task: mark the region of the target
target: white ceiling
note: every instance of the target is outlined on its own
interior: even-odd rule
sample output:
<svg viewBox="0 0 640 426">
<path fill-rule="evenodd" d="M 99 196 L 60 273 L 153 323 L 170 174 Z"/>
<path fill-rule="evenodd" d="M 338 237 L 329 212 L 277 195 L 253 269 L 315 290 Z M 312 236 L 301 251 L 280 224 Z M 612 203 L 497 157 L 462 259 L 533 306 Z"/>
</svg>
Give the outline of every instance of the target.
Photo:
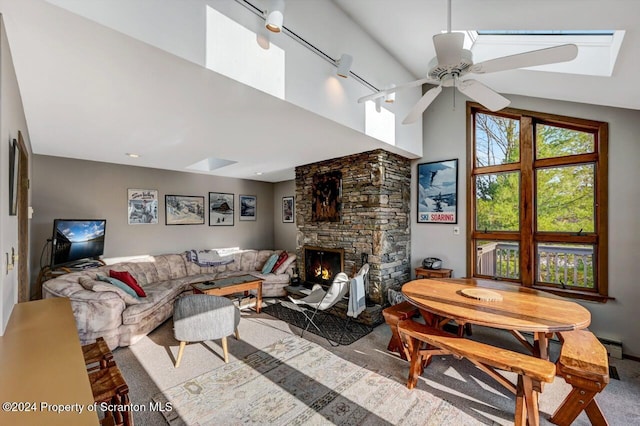
<svg viewBox="0 0 640 426">
<path fill-rule="evenodd" d="M 21 0 L 19 10 L 16 1 L 0 0 L 26 115 L 33 153 L 185 171 L 184 166 L 203 160 L 203 151 L 219 158 L 240 160 L 237 164 L 215 171 L 216 175 L 276 182 L 293 178 L 293 167 L 299 165 L 378 148 L 386 148 L 412 158 L 417 156 L 395 148 L 282 100 L 270 96 L 141 42 L 38 0 Z M 480 29 L 627 30 L 612 77 L 599 77 L 517 70 L 474 77 L 507 96 L 513 94 L 636 109 L 640 109 L 640 86 L 635 78 L 640 55 L 640 1 L 634 0 L 482 0 L 453 0 L 452 29 Z M 332 0 L 417 78 L 424 76 L 434 52 L 431 37 L 446 28 L 446 0 Z M 353 71 L 380 87 L 392 82 L 374 67 L 359 68 L 356 56 Z M 310 36 L 314 43 L 328 50 L 339 52 L 349 45 L 349 40 L 342 40 L 342 47 L 321 39 L 317 29 L 294 28 L 297 32 Z M 144 151 L 143 157 L 134 161 L 123 153 Z M 132 44 L 138 46 L 134 57 L 121 47 Z M 288 24 L 302 26 L 304 18 Z"/>
</svg>

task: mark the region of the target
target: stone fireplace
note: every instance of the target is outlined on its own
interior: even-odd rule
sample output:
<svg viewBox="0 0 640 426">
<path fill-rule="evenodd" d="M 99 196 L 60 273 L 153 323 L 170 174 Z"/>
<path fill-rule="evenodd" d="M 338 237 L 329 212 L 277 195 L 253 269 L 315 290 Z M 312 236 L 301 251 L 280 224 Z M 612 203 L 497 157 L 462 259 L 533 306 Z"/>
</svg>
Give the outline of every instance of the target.
<svg viewBox="0 0 640 426">
<path fill-rule="evenodd" d="M 328 249 L 310 246 L 303 246 L 304 257 L 305 285 L 310 288 L 313 284 L 319 284 L 325 286 L 329 286 L 333 281 L 336 275 L 344 270 L 344 249 Z"/>
<path fill-rule="evenodd" d="M 342 271 L 352 278 L 366 258 L 370 264 L 368 298 L 372 302 L 383 306 L 387 304 L 387 288 L 399 288 L 410 279 L 410 197 L 411 169 L 410 160 L 382 149 L 359 154 L 296 167 L 296 195 L 297 255 L 306 261 L 299 263 L 303 279 L 309 280 L 309 267 L 305 255 L 305 247 L 318 247 L 325 251 L 331 249 L 344 251 Z M 314 203 L 318 201 L 314 193 L 319 177 L 332 176 L 340 178 L 337 205 L 339 211 L 334 221 L 318 220 L 318 215 L 314 213 Z"/>
</svg>

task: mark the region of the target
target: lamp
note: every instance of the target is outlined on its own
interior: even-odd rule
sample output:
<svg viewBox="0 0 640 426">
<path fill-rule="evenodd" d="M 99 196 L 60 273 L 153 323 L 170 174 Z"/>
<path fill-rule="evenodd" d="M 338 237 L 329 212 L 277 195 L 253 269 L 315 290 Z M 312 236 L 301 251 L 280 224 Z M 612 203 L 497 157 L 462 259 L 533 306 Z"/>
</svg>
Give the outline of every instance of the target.
<svg viewBox="0 0 640 426">
<path fill-rule="evenodd" d="M 340 58 L 337 62 L 337 75 L 344 78 L 348 78 L 350 69 L 353 61 L 353 57 L 348 54 L 342 54 Z"/>
<path fill-rule="evenodd" d="M 281 32 L 283 25 L 285 5 L 285 0 L 270 0 L 268 4 L 268 8 L 266 14 L 265 26 L 269 31 L 277 33 Z"/>
<path fill-rule="evenodd" d="M 393 103 L 395 100 L 395 92 L 391 92 L 393 93 L 389 93 L 384 96 L 384 99 L 386 103 Z M 397 86 L 394 84 L 390 84 L 386 89 L 386 90 L 391 89 L 393 89 Z"/>
</svg>

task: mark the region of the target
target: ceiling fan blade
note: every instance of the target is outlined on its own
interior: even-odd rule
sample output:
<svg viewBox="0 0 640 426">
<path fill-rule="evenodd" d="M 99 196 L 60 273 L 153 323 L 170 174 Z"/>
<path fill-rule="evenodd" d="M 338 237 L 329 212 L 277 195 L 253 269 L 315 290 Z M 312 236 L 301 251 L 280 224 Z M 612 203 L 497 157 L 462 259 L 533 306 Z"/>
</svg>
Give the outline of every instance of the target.
<svg viewBox="0 0 640 426">
<path fill-rule="evenodd" d="M 437 86 L 427 91 L 423 96 L 416 104 L 409 113 L 403 121 L 402 124 L 409 124 L 415 122 L 422 114 L 438 95 L 442 90 L 442 86 Z"/>
<path fill-rule="evenodd" d="M 510 104 L 509 100 L 477 80 L 470 79 L 461 82 L 458 86 L 458 90 L 470 98 L 478 102 L 490 110 L 495 111 L 501 110 Z"/>
<path fill-rule="evenodd" d="M 471 72 L 479 74 L 543 65 L 570 61 L 576 58 L 578 51 L 576 44 L 566 44 L 558 46 L 507 56 L 486 61 L 476 64 L 471 68 Z"/>
<path fill-rule="evenodd" d="M 357 102 L 361 103 L 381 97 L 395 92 L 399 90 L 407 88 L 412 87 L 420 86 L 427 83 L 434 84 L 439 84 L 439 82 L 431 79 L 426 78 L 413 81 L 408 83 L 402 84 L 392 88 L 384 90 L 379 91 L 372 94 L 359 98 Z"/>
<path fill-rule="evenodd" d="M 454 65 L 460 63 L 464 41 L 464 33 L 450 33 L 437 34 L 433 36 L 433 41 L 439 66 L 440 65 Z"/>
</svg>

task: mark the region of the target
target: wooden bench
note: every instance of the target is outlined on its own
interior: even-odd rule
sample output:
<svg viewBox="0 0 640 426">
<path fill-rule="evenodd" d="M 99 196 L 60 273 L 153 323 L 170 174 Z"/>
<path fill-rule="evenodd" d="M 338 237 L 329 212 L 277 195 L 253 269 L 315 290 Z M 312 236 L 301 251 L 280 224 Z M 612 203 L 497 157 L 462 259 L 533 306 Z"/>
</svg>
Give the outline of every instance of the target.
<svg viewBox="0 0 640 426">
<path fill-rule="evenodd" d="M 388 307 L 383 310 L 383 314 L 385 321 L 390 327 L 392 334 L 387 347 L 387 350 L 391 352 L 397 352 L 403 360 L 407 360 L 403 345 L 397 330 L 397 326 L 400 321 L 406 320 L 418 314 L 418 308 L 406 300 L 402 302 Z"/>
<path fill-rule="evenodd" d="M 539 425 L 538 394 L 535 390 L 541 382 L 553 382 L 556 371 L 555 365 L 549 361 L 463 338 L 411 320 L 400 321 L 397 327 L 402 340 L 406 345 L 406 354 L 411 363 L 407 386 L 410 390 L 415 387 L 420 376 L 433 355 L 453 355 L 460 358 L 466 358 L 516 395 L 515 425 Z M 513 372 L 518 374 L 517 387 L 494 369 Z M 421 342 L 428 344 L 426 349 L 421 348 Z"/>
<path fill-rule="evenodd" d="M 550 420 L 553 424 L 569 426 L 581 412 L 585 411 L 592 425 L 597 426 L 608 424 L 594 397 L 605 388 L 609 381 L 609 367 L 606 349 L 598 340 L 594 334 L 587 330 L 576 330 L 557 333 L 562 345 L 560 356 L 556 364 L 558 375 L 562 376 L 566 382 L 572 385 L 572 390 L 555 412 Z"/>
</svg>

